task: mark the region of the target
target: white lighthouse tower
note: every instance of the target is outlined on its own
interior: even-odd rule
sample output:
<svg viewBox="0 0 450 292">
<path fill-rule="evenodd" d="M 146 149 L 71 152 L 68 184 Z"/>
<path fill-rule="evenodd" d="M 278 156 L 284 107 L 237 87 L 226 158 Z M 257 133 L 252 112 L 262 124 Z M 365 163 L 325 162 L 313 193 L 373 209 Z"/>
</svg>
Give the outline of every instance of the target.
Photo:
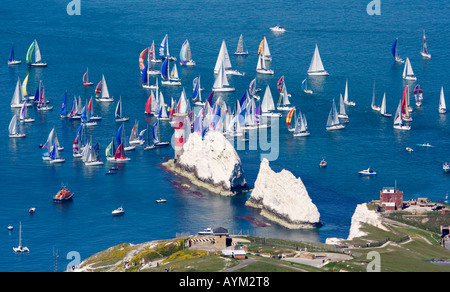
<svg viewBox="0 0 450 292">
<path fill-rule="evenodd" d="M 183 151 L 183 147 L 187 140 L 190 132 L 190 125 L 188 115 L 185 113 L 174 113 L 173 116 L 174 121 L 172 125 L 175 129 L 174 134 L 174 145 L 175 155 L 174 157 L 176 162 L 178 158 L 182 155 Z"/>
</svg>

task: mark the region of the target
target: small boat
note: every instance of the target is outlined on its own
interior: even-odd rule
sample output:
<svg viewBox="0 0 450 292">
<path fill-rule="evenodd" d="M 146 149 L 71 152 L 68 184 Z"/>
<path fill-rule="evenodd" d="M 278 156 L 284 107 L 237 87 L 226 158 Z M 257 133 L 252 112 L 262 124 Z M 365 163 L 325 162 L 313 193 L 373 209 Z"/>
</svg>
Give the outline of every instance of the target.
<svg viewBox="0 0 450 292">
<path fill-rule="evenodd" d="M 96 98 L 98 101 L 105 102 L 113 102 L 115 98 L 111 97 L 110 97 L 106 82 L 104 75 L 102 75 L 102 79 L 98 84 L 95 90 Z"/>
<path fill-rule="evenodd" d="M 159 52 L 159 56 L 163 59 L 168 59 L 172 61 L 176 61 L 177 59 L 176 57 L 170 56 L 169 50 L 168 39 L 168 34 L 166 34 L 162 41 L 160 45 Z"/>
<path fill-rule="evenodd" d="M 423 33 L 423 47 L 421 52 L 420 52 L 423 58 L 428 59 L 432 58 L 431 57 L 431 54 L 428 52 L 427 47 L 425 32 L 424 30 Z"/>
<path fill-rule="evenodd" d="M 88 68 L 87 71 L 84 73 L 83 78 L 83 85 L 86 86 L 91 86 L 95 83 L 93 83 L 89 81 Z"/>
<path fill-rule="evenodd" d="M 443 165 L 443 171 L 446 173 L 450 172 L 450 163 L 446 162 L 444 162 Z"/>
<path fill-rule="evenodd" d="M 411 130 L 411 126 L 409 125 L 405 125 L 403 124 L 401 111 L 402 101 L 400 100 L 395 116 L 394 121 L 393 127 L 394 129 L 403 130 Z"/>
<path fill-rule="evenodd" d="M 308 89 L 307 82 L 307 78 L 305 78 L 302 82 L 301 86 L 304 92 L 308 94 L 313 94 L 313 91 L 310 89 Z"/>
<path fill-rule="evenodd" d="M 33 207 L 29 209 L 29 214 L 34 214 L 36 210 L 37 209 Z"/>
<path fill-rule="evenodd" d="M 38 44 L 36 40 L 34 40 L 32 44 L 30 46 L 27 52 L 26 59 L 26 61 L 29 67 L 46 67 L 47 65 L 47 63 L 43 62 L 41 56 L 40 50 Z M 33 52 L 34 54 L 34 61 L 33 58 Z"/>
<path fill-rule="evenodd" d="M 274 32 L 286 32 L 286 29 L 280 25 L 276 25 L 276 26 L 270 28 L 271 31 Z"/>
<path fill-rule="evenodd" d="M 270 61 L 272 61 L 272 57 L 270 51 L 266 37 L 264 35 L 264 37 L 260 43 L 258 50 L 258 54 L 263 56 L 265 60 Z"/>
<path fill-rule="evenodd" d="M 196 63 L 192 58 L 191 52 L 190 45 L 187 39 L 186 39 L 181 48 L 180 53 L 180 65 L 191 66 L 195 66 L 196 64 Z"/>
<path fill-rule="evenodd" d="M 270 70 L 266 64 L 264 57 L 261 55 L 259 55 L 258 61 L 256 69 L 256 72 L 262 74 L 273 75 L 274 73 L 274 72 L 271 68 Z"/>
<path fill-rule="evenodd" d="M 21 108 L 24 102 L 26 102 L 26 100 L 23 95 L 22 85 L 20 81 L 20 79 L 18 76 L 18 81 L 17 81 L 14 93 L 10 103 L 11 108 Z M 32 104 L 30 103 L 26 103 L 26 106 L 32 106 Z"/>
<path fill-rule="evenodd" d="M 212 90 L 214 91 L 221 92 L 228 92 L 235 91 L 235 88 L 230 86 L 226 75 L 225 70 L 224 60 L 222 58 L 219 68 L 218 74 L 216 75 L 215 82 L 214 82 Z"/>
<path fill-rule="evenodd" d="M 317 44 L 316 45 L 315 50 L 311 61 L 310 66 L 308 70 L 307 74 L 313 76 L 328 76 L 329 74 L 324 68 L 319 52 Z"/>
<path fill-rule="evenodd" d="M 73 197 L 74 195 L 75 194 L 66 187 L 64 185 L 61 190 L 53 197 L 53 202 L 58 203 L 60 203 L 71 200 Z"/>
<path fill-rule="evenodd" d="M 22 233 L 21 222 L 20 222 L 19 239 L 19 243 L 18 247 L 13 247 L 13 251 L 16 253 L 24 253 L 29 252 L 29 248 L 27 247 L 22 246 Z"/>
<path fill-rule="evenodd" d="M 12 138 L 22 138 L 26 136 L 26 134 L 20 131 L 19 128 L 18 124 L 17 115 L 13 115 L 9 125 L 9 137 Z"/>
<path fill-rule="evenodd" d="M 33 101 L 37 102 L 37 110 L 40 111 L 48 111 L 53 109 L 53 106 L 49 106 L 48 104 L 49 102 L 45 97 L 45 89 L 42 81 L 40 81 L 39 87 L 38 89 L 37 96 L 35 96 L 35 100 Z"/>
<path fill-rule="evenodd" d="M 234 54 L 234 55 L 241 56 L 246 56 L 248 55 L 248 51 L 244 51 L 243 35 L 241 34 L 239 38 L 237 48 Z"/>
<path fill-rule="evenodd" d="M 406 147 L 406 150 L 409 152 L 413 152 L 414 150 L 410 147 Z"/>
<path fill-rule="evenodd" d="M 114 167 L 112 167 L 104 174 L 109 175 L 116 174 L 118 172 L 118 168 Z"/>
<path fill-rule="evenodd" d="M 443 87 L 442 85 L 440 93 L 439 108 L 439 113 L 444 114 L 446 113 L 446 104 L 444 94 Z"/>
<path fill-rule="evenodd" d="M 302 114 L 299 110 L 299 113 L 297 117 L 293 136 L 296 137 L 300 137 L 309 136 L 310 134 L 310 132 L 308 130 L 306 118 L 304 114 Z"/>
<path fill-rule="evenodd" d="M 354 106 L 357 104 L 353 101 L 349 101 L 348 98 L 348 80 L 346 80 L 345 90 L 344 95 L 344 104 L 350 106 Z"/>
<path fill-rule="evenodd" d="M 402 64 L 402 63 L 406 62 L 401 58 L 399 57 L 401 56 L 399 56 L 397 47 L 398 43 L 398 39 L 396 39 L 392 47 L 391 51 L 395 61 Z"/>
<path fill-rule="evenodd" d="M 162 198 L 158 199 L 157 198 L 156 203 L 165 203 L 168 201 L 166 199 Z"/>
<path fill-rule="evenodd" d="M 14 45 L 11 46 L 10 56 L 7 62 L 9 66 L 10 65 L 16 65 L 21 64 L 21 60 L 15 60 L 14 57 Z"/>
<path fill-rule="evenodd" d="M 373 93 L 372 97 L 372 101 L 371 106 L 372 110 L 379 111 L 381 110 L 381 107 L 375 104 L 375 81 L 374 79 Z"/>
<path fill-rule="evenodd" d="M 414 74 L 411 64 L 408 57 L 407 56 L 406 61 L 404 68 L 403 75 L 403 79 L 410 81 L 416 81 L 417 79 L 417 78 Z"/>
<path fill-rule="evenodd" d="M 201 97 L 201 93 L 202 89 L 200 86 L 200 76 L 197 77 L 193 79 L 193 91 L 192 100 L 196 106 L 202 106 L 202 108 L 205 104 L 206 103 L 202 101 Z"/>
<path fill-rule="evenodd" d="M 288 106 L 291 104 L 289 100 L 289 95 L 288 95 L 285 83 L 283 78 L 283 80 L 281 86 L 280 95 L 279 100 L 277 106 L 277 110 L 282 111 L 290 111 L 294 108 L 292 106 Z"/>
<path fill-rule="evenodd" d="M 338 118 L 339 118 L 343 119 L 348 120 L 348 116 L 346 112 L 346 109 L 344 101 L 342 94 L 340 94 L 340 105 L 339 109 Z"/>
<path fill-rule="evenodd" d="M 373 176 L 377 174 L 376 172 L 369 167 L 369 168 L 358 172 L 360 176 Z"/>
<path fill-rule="evenodd" d="M 152 129 L 152 139 L 153 143 L 154 144 L 150 145 L 150 140 L 148 130 L 147 133 L 147 144 L 144 148 L 144 150 L 153 149 L 159 147 L 169 146 L 171 144 L 168 142 L 161 142 L 161 136 L 159 122 L 158 120 L 153 126 Z"/>
<path fill-rule="evenodd" d="M 416 103 L 416 106 L 419 107 L 422 105 L 423 96 L 423 92 L 422 88 L 418 83 L 414 88 L 414 95 Z"/>
<path fill-rule="evenodd" d="M 209 227 L 210 228 L 207 228 L 203 230 L 198 232 L 198 235 L 212 235 L 214 234 L 213 229 Z"/>
<path fill-rule="evenodd" d="M 13 230 L 13 226 L 11 225 L 10 225 L 7 227 L 8 231 L 12 231 Z"/>
<path fill-rule="evenodd" d="M 327 163 L 323 157 L 319 164 L 320 169 L 321 168 L 323 168 L 327 167 Z"/>
<path fill-rule="evenodd" d="M 326 126 L 326 130 L 328 131 L 345 129 L 345 125 L 340 123 L 334 99 L 332 105 L 328 118 Z"/>
<path fill-rule="evenodd" d="M 223 66 L 224 74 L 229 75 L 244 76 L 245 74 L 244 72 L 240 72 L 237 70 L 232 69 L 232 67 L 230 59 L 226 45 L 225 40 L 223 40 L 221 46 L 216 62 L 214 69 L 214 74 L 219 74 L 221 69 L 220 66 Z"/>
<path fill-rule="evenodd" d="M 391 113 L 387 113 L 386 110 L 386 94 L 384 93 L 382 102 L 380 110 L 380 114 L 385 117 L 391 117 L 392 115 Z"/>
<path fill-rule="evenodd" d="M 48 160 L 50 163 L 51 164 L 57 163 L 61 163 L 65 162 L 65 159 L 59 155 L 59 148 L 57 144 L 55 143 L 54 143 L 51 148 L 50 152 L 49 153 Z"/>
<path fill-rule="evenodd" d="M 274 103 L 272 94 L 269 86 L 267 83 L 266 88 L 261 105 L 261 115 L 264 116 L 277 117 L 281 117 L 282 115 L 283 114 L 279 113 L 274 112 L 275 108 L 275 104 Z"/>
<path fill-rule="evenodd" d="M 177 86 L 181 85 L 181 79 L 179 78 L 177 68 L 175 63 L 174 65 L 171 72 L 169 73 L 170 66 L 169 65 L 169 58 L 166 58 L 163 64 L 162 63 L 161 74 L 161 79 L 162 77 L 161 84 L 164 85 L 170 85 Z"/>
<path fill-rule="evenodd" d="M 121 96 L 117 104 L 115 112 L 115 121 L 118 122 L 124 122 L 129 120 L 129 117 L 123 117 L 122 115 L 123 109 L 122 111 L 122 107 Z"/>
<path fill-rule="evenodd" d="M 422 143 L 424 144 L 417 144 L 417 146 L 424 147 L 435 147 L 431 145 L 432 144 L 426 143 Z"/>
<path fill-rule="evenodd" d="M 124 215 L 125 211 L 124 213 L 124 210 L 122 206 L 112 211 L 112 215 L 115 216 L 120 216 Z"/>
</svg>

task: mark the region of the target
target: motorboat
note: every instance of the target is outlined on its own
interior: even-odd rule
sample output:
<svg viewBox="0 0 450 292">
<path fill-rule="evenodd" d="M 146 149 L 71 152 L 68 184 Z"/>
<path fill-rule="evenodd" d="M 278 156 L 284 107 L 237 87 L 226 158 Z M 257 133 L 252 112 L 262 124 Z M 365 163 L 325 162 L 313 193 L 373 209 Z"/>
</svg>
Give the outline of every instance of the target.
<svg viewBox="0 0 450 292">
<path fill-rule="evenodd" d="M 157 198 L 156 203 L 165 203 L 168 201 L 166 199 L 162 198 L 158 199 Z"/>
<path fill-rule="evenodd" d="M 359 172 L 360 176 L 372 176 L 377 174 L 376 172 L 369 167 L 370 168 L 360 171 Z"/>
<path fill-rule="evenodd" d="M 68 189 L 67 187 L 63 186 L 61 190 L 54 196 L 53 201 L 54 202 L 59 203 L 67 201 L 72 199 L 74 194 L 74 193 L 69 190 Z"/>
<path fill-rule="evenodd" d="M 322 158 L 322 159 L 319 164 L 320 169 L 321 168 L 325 168 L 327 166 L 327 162 Z"/>
<path fill-rule="evenodd" d="M 104 174 L 108 175 L 115 174 L 118 172 L 118 168 L 114 167 L 112 167 Z"/>
<path fill-rule="evenodd" d="M 13 226 L 11 225 L 10 225 L 6 228 L 10 231 L 14 230 L 13 229 Z"/>
<path fill-rule="evenodd" d="M 413 152 L 414 150 L 412 148 L 408 147 L 406 147 L 406 150 L 409 152 Z"/>
<path fill-rule="evenodd" d="M 198 232 L 198 235 L 213 235 L 213 229 L 209 227 L 210 228 L 207 228 L 203 230 Z"/>
<path fill-rule="evenodd" d="M 443 171 L 446 173 L 450 172 L 450 164 L 448 162 L 444 162 L 443 165 Z"/>
<path fill-rule="evenodd" d="M 120 207 L 112 211 L 112 215 L 115 216 L 120 216 L 124 215 L 125 212 L 124 211 L 123 207 Z"/>
<path fill-rule="evenodd" d="M 36 210 L 37 209 L 33 207 L 29 209 L 29 214 L 34 214 Z"/>
<path fill-rule="evenodd" d="M 286 32 L 286 29 L 283 27 L 279 25 L 274 26 L 276 27 L 271 27 L 270 30 L 274 32 Z"/>
</svg>

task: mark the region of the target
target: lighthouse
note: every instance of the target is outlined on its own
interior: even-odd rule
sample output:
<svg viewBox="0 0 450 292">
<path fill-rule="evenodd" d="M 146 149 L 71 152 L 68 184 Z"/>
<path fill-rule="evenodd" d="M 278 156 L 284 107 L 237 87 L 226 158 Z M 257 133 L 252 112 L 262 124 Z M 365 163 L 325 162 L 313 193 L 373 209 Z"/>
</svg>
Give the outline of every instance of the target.
<svg viewBox="0 0 450 292">
<path fill-rule="evenodd" d="M 179 157 L 183 154 L 183 147 L 187 140 L 189 132 L 190 132 L 190 127 L 188 119 L 189 119 L 187 114 L 185 113 L 174 113 L 173 116 L 174 121 L 172 125 L 174 128 L 174 146 L 175 154 L 174 158 L 176 162 Z"/>
</svg>

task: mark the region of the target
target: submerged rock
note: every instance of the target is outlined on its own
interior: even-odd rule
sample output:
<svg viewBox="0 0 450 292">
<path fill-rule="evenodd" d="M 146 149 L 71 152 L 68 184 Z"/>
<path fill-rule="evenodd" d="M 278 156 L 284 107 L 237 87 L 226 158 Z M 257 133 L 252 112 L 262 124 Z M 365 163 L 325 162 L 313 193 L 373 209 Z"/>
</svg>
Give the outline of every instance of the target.
<svg viewBox="0 0 450 292">
<path fill-rule="evenodd" d="M 291 172 L 284 170 L 278 173 L 275 172 L 270 168 L 268 159 L 263 159 L 260 164 L 260 168 L 255 185 L 250 197 L 244 205 L 261 209 L 261 215 L 272 221 L 276 222 L 285 227 L 291 229 L 310 229 L 319 227 L 321 225 L 320 218 L 320 214 L 317 208 L 313 203 L 303 183 L 300 178 L 296 178 Z"/>
<path fill-rule="evenodd" d="M 241 161 L 233 145 L 220 132 L 210 131 L 205 135 L 204 140 L 198 133 L 192 133 L 183 147 L 183 152 L 177 160 L 178 161 L 171 160 L 163 164 L 170 170 L 182 176 L 188 178 L 193 184 L 207 189 L 212 192 L 227 196 L 235 195 L 235 190 L 245 188 L 246 184 Z"/>
</svg>

